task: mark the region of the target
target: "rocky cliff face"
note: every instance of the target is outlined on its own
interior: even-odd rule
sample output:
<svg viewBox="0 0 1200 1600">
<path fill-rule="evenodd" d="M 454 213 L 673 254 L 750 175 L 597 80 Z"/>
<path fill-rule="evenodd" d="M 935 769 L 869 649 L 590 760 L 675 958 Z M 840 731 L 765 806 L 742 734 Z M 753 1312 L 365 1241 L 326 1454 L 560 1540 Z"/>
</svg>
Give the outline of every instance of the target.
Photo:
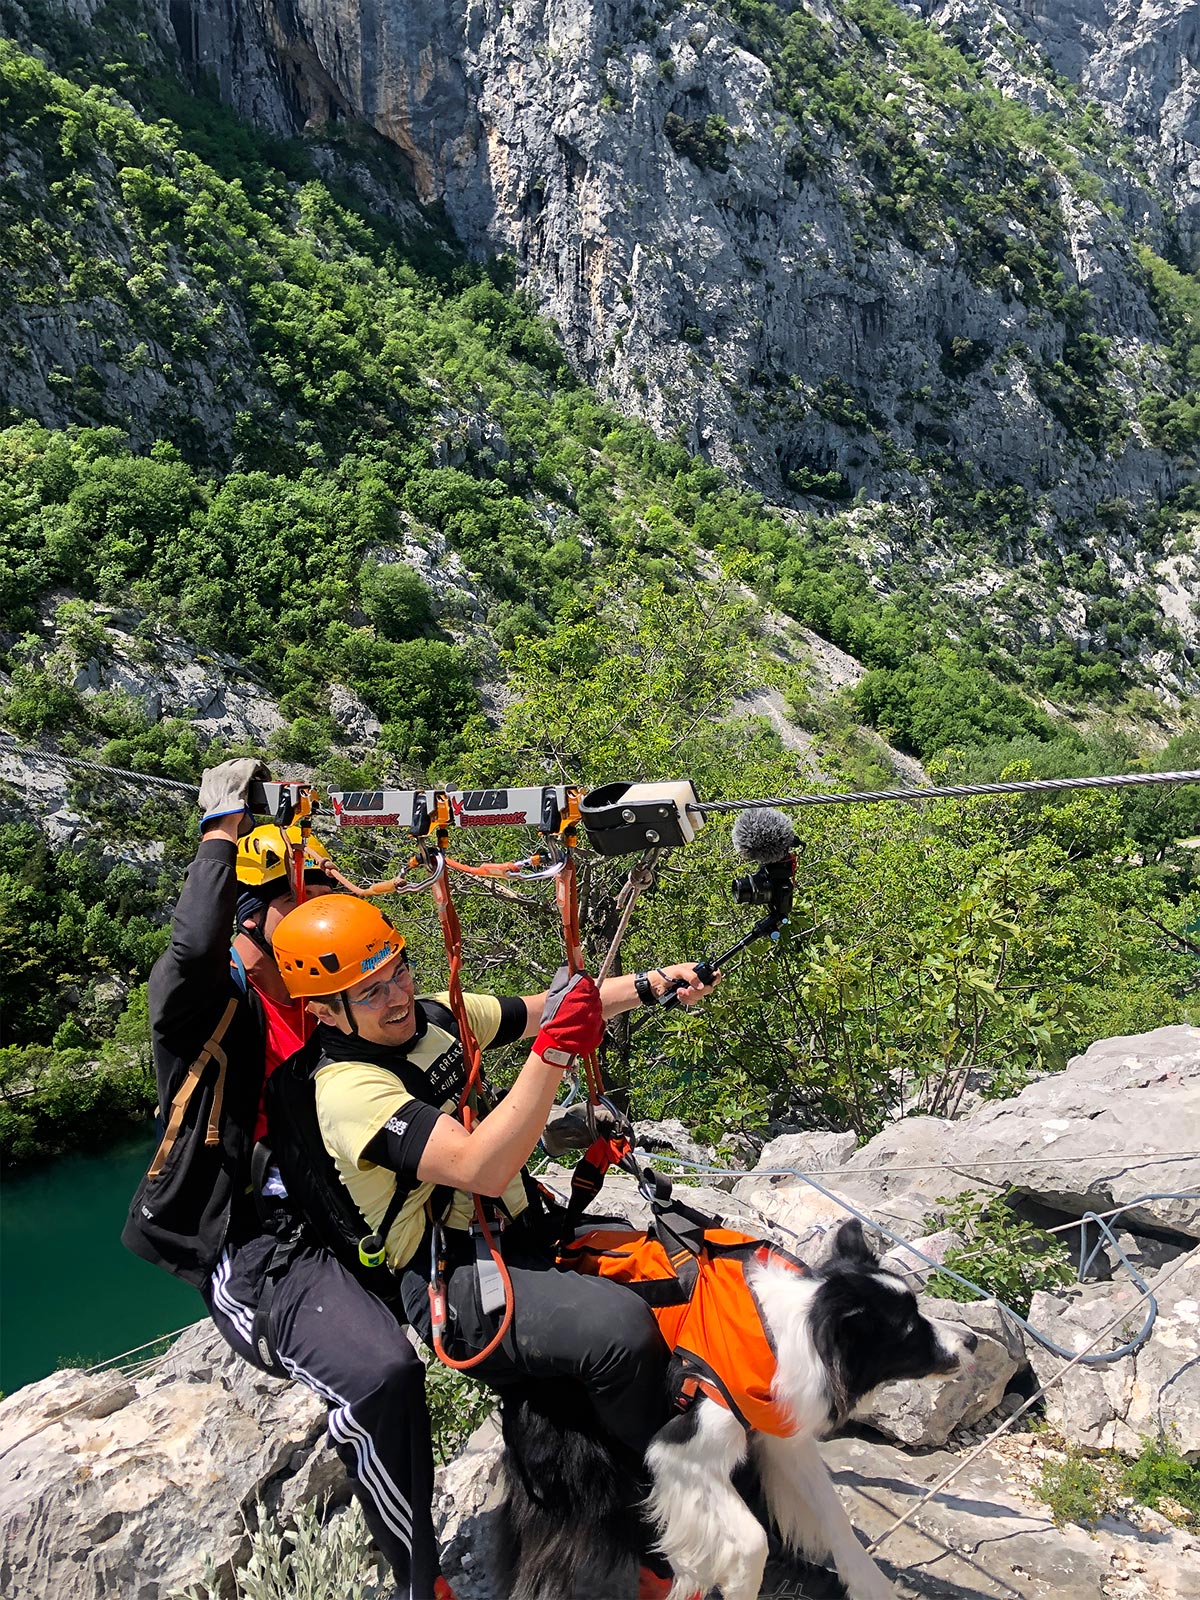
<svg viewBox="0 0 1200 1600">
<path fill-rule="evenodd" d="M 256 0 L 237 16 L 207 0 L 177 3 L 169 15 L 189 59 L 216 72 L 227 95 L 249 115 L 308 128 L 347 116 L 364 119 L 404 153 L 422 199 L 442 201 L 468 249 L 515 257 L 524 285 L 558 327 L 575 366 L 608 398 L 787 505 L 814 512 L 858 492 L 889 507 L 888 527 L 863 530 L 862 554 L 890 588 L 897 559 L 971 589 L 984 604 L 1014 566 L 1036 579 L 1045 554 L 1073 540 L 1112 569 L 1118 590 L 1170 580 L 1162 600 L 1190 640 L 1195 579 L 1188 550 L 1164 577 L 1140 535 L 1140 518 L 1191 478 L 1195 460 L 1148 429 L 1138 409 L 1145 395 L 1174 391 L 1163 330 L 1131 241 L 1143 233 L 1164 250 L 1177 243 L 1165 213 L 1178 206 L 1181 239 L 1192 244 L 1200 164 L 1194 121 L 1198 7 L 1180 0 L 1151 5 L 1082 0 L 1068 10 L 952 0 L 907 8 L 966 52 L 951 78 L 970 71 L 1065 129 L 1062 149 L 1020 125 L 966 147 L 955 141 L 959 112 L 923 62 L 927 44 L 880 34 L 862 6 L 808 3 L 804 43 L 821 83 L 784 93 L 779 40 L 748 48 L 749 11 L 655 0 L 625 8 L 602 0 L 473 0 L 464 6 Z M 983 536 L 965 553 L 936 521 L 946 507 L 972 515 L 983 492 Z M 913 174 L 923 161 L 960 182 L 959 199 L 923 196 Z M 1097 512 L 1128 501 L 1136 522 L 1114 537 Z M 866 76 L 875 108 L 866 122 L 846 82 Z M 1061 578 L 1034 586 L 1034 610 L 1064 590 Z M 1066 606 L 1066 631 L 1086 643 L 1087 625 Z M 1069 79 L 1106 111 L 1090 114 Z"/>
<path fill-rule="evenodd" d="M 1014 92 L 1021 93 L 1020 76 L 1010 64 L 1024 42 L 1055 70 L 1104 108 L 1135 143 L 1141 161 L 1176 208 L 1182 242 L 1194 268 L 1200 261 L 1200 5 L 1191 0 L 1018 0 L 918 0 L 912 8 L 986 59 L 990 73 L 1008 78 Z"/>
<path fill-rule="evenodd" d="M 1145 410 L 1180 393 L 1182 360 L 1135 240 L 1167 253 L 1192 237 L 1196 4 L 1081 0 L 1061 15 L 983 0 L 926 0 L 899 10 L 873 0 L 815 0 L 800 8 L 583 0 L 347 5 L 337 0 L 141 0 L 139 50 L 213 76 L 228 100 L 270 131 L 306 133 L 323 162 L 335 161 L 323 134 L 364 121 L 401 153 L 421 201 L 440 202 L 471 252 L 512 256 L 528 293 L 557 325 L 575 367 L 607 397 L 797 513 L 826 514 L 861 499 L 832 534 L 887 592 L 933 581 L 1001 636 L 1105 646 L 1105 626 L 1087 615 L 1096 593 L 1147 605 L 1180 636 L 1141 652 L 1146 681 L 1184 688 L 1183 651 L 1197 643 L 1195 538 L 1168 540 L 1148 525 L 1155 509 L 1195 476 L 1195 418 L 1171 432 Z M 223 324 L 219 369 L 153 335 L 117 359 L 103 306 L 20 306 L 9 404 L 53 424 L 79 418 L 78 373 L 124 404 L 135 434 L 169 425 L 181 439 L 228 440 L 238 414 L 268 408 L 244 315 L 211 287 L 173 281 L 169 254 L 164 281 L 200 316 Z M 122 239 L 100 210 L 87 249 L 128 272 Z M 68 0 L 77 23 L 105 22 L 94 0 Z M 0 16 L 25 16 L 17 34 L 37 34 L 17 0 L 4 0 Z M 383 187 L 369 201 L 405 206 Z"/>
</svg>

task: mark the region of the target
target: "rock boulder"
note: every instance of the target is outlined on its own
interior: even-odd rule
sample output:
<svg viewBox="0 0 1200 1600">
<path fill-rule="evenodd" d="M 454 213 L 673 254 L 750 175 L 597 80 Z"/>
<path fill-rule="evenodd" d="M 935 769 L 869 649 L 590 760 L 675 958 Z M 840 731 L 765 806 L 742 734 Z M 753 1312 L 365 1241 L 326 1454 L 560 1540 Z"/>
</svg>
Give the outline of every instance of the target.
<svg viewBox="0 0 1200 1600">
<path fill-rule="evenodd" d="M 1145 1278 L 1158 1301 L 1158 1315 L 1149 1342 L 1131 1358 L 1103 1367 L 1075 1367 L 1046 1394 L 1046 1418 L 1068 1441 L 1087 1448 L 1114 1449 L 1136 1455 L 1145 1436 L 1163 1433 L 1190 1459 L 1200 1459 L 1200 1250 L 1195 1250 L 1178 1266 L 1169 1265 Z M 1123 1309 L 1127 1312 L 1115 1333 L 1097 1347 L 1104 1351 L 1136 1333 L 1145 1316 L 1145 1304 L 1135 1286 L 1123 1277 L 1111 1283 L 1079 1288 L 1055 1296 L 1041 1291 L 1033 1297 L 1029 1320 L 1072 1354 L 1084 1349 Z M 1046 1383 L 1065 1365 L 1062 1359 L 1032 1344 L 1029 1355 L 1039 1382 Z"/>
<path fill-rule="evenodd" d="M 1200 1196 L 1139 1200 L 1144 1195 L 1200 1187 L 1200 1028 L 1171 1025 L 1143 1034 L 1098 1042 L 1061 1072 L 1038 1079 L 1012 1100 L 989 1103 L 957 1123 L 929 1117 L 907 1118 L 881 1133 L 853 1156 L 838 1174 L 838 1189 L 867 1207 L 901 1200 L 933 1210 L 938 1197 L 997 1186 L 1014 1188 L 1050 1207 L 1076 1216 L 1089 1209 L 1104 1211 L 1138 1200 L 1121 1220 L 1126 1228 L 1163 1230 L 1200 1241 Z"/>
<path fill-rule="evenodd" d="M 979 1342 L 971 1368 L 956 1376 L 887 1384 L 860 1402 L 853 1419 L 910 1448 L 943 1445 L 958 1426 L 969 1426 L 994 1410 L 1025 1358 L 1023 1342 L 1018 1330 L 990 1303 L 961 1304 L 922 1297 L 922 1311 L 938 1320 L 962 1324 L 975 1331 Z"/>
<path fill-rule="evenodd" d="M 257 1505 L 284 1512 L 346 1485 L 339 1459 L 324 1446 L 325 1408 L 306 1388 L 262 1375 L 231 1352 L 207 1322 L 188 1331 L 153 1375 L 129 1380 L 116 1373 L 60 1372 L 18 1391 L 0 1405 L 0 1518 L 6 1530 L 0 1568 L 0 1600 L 96 1600 L 100 1596 L 164 1600 L 173 1588 L 200 1580 L 206 1553 L 220 1564 L 243 1560 Z"/>
</svg>

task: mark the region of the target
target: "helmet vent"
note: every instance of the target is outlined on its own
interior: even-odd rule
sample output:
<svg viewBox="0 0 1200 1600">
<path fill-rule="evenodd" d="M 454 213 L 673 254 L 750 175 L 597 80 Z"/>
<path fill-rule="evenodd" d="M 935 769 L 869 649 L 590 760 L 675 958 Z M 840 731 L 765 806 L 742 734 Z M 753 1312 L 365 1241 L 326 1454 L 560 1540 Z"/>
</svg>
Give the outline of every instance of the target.
<svg viewBox="0 0 1200 1600">
<path fill-rule="evenodd" d="M 339 971 L 341 964 L 336 953 L 328 953 L 321 955 L 318 959 L 321 966 L 327 971 L 331 973 L 335 973 Z"/>
</svg>

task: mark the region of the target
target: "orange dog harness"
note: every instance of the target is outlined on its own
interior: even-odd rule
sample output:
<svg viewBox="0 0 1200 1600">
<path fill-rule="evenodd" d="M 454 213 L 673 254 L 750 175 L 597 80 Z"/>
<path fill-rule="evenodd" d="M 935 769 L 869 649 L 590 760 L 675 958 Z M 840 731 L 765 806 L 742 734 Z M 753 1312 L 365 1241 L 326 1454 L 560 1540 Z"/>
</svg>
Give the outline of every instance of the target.
<svg viewBox="0 0 1200 1600">
<path fill-rule="evenodd" d="M 777 1261 L 804 1275 L 808 1270 L 801 1261 L 765 1241 L 715 1225 L 711 1219 L 674 1202 L 659 1210 L 649 1233 L 614 1224 L 588 1229 L 560 1248 L 559 1266 L 612 1279 L 626 1285 L 649 1305 L 672 1355 L 671 1380 L 676 1408 L 684 1411 L 702 1395 L 727 1407 L 746 1428 L 778 1436 L 792 1436 L 797 1428 L 789 1413 L 774 1400 L 771 1393 L 777 1356 L 747 1275 L 751 1263 Z"/>
</svg>

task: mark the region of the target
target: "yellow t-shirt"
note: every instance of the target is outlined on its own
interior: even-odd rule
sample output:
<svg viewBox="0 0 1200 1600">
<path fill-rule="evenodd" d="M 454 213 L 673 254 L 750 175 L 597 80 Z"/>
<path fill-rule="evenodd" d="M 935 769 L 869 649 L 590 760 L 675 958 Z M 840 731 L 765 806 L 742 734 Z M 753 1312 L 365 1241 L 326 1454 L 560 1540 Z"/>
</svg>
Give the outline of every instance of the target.
<svg viewBox="0 0 1200 1600">
<path fill-rule="evenodd" d="M 397 1186 L 393 1170 L 363 1159 L 364 1150 L 392 1117 L 403 1117 L 403 1108 L 416 1099 L 390 1070 L 367 1062 L 329 1061 L 314 1075 L 317 1113 L 324 1142 L 342 1180 L 368 1226 L 363 1232 L 376 1230 L 382 1222 Z M 426 1229 L 425 1204 L 436 1185 L 418 1182 L 405 1201 L 385 1240 L 388 1264 L 397 1269 L 410 1263 Z M 458 1051 L 458 1044 L 452 1035 L 430 1022 L 423 1036 L 408 1047 L 407 1062 L 436 1078 Z M 482 1049 L 494 1041 L 501 1023 L 501 1006 L 494 996 L 467 993 L 464 997 L 468 1019 Z M 447 1227 L 466 1230 L 475 1214 L 471 1195 L 456 1190 L 444 1220 Z M 509 1215 L 514 1217 L 527 1207 L 526 1195 L 519 1174 L 500 1197 Z M 452 1092 L 440 1103 L 443 1112 L 453 1113 L 457 1106 L 458 1092 Z M 428 997 L 448 1005 L 447 993 Z"/>
</svg>

